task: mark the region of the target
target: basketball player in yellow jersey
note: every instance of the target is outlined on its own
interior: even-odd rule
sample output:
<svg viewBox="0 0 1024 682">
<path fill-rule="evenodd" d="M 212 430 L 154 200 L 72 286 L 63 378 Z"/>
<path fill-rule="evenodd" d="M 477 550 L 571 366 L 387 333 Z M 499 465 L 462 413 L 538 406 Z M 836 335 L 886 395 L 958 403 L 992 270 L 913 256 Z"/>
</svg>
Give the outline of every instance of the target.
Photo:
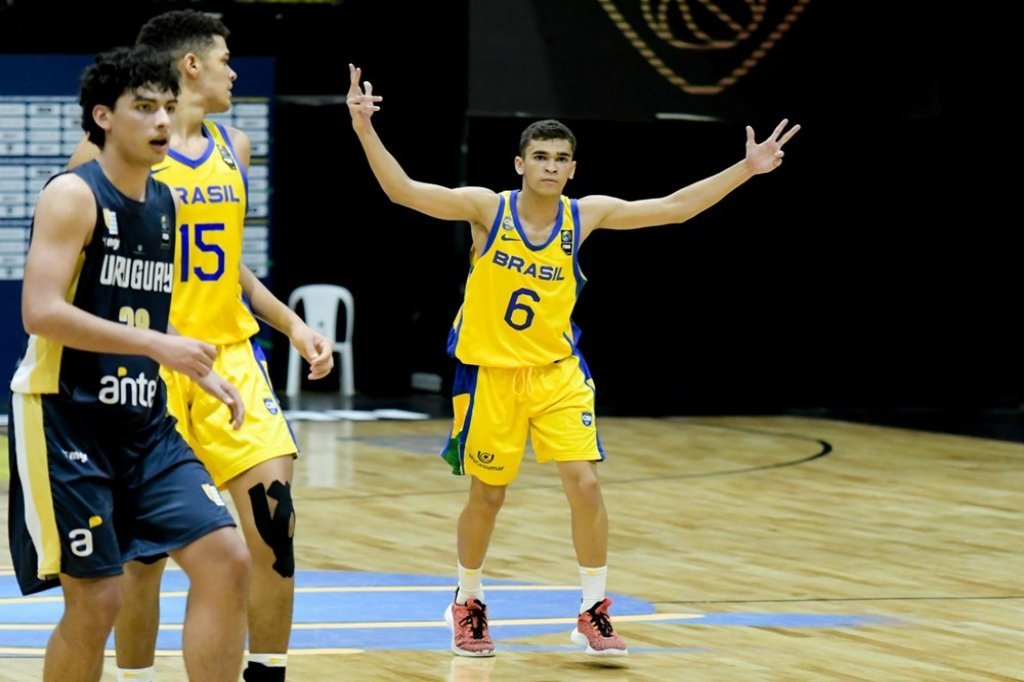
<svg viewBox="0 0 1024 682">
<path fill-rule="evenodd" d="M 350 64 L 349 108 L 353 127 L 379 184 L 392 201 L 445 221 L 468 221 L 472 232 L 472 263 L 463 303 L 449 337 L 449 352 L 457 361 L 453 400 L 455 417 L 449 445 L 442 453 L 457 473 L 471 475 L 468 501 L 458 520 L 458 589 L 444 616 L 452 631 L 452 651 L 462 656 L 493 656 L 495 648 L 489 634 L 481 575 L 484 559 L 507 486 L 515 479 L 528 436 L 540 461 L 555 461 L 571 510 L 572 535 L 582 583 L 582 602 L 571 640 L 593 656 L 623 656 L 627 647 L 612 625 L 605 593 L 608 523 L 595 464 L 605 457 L 596 434 L 593 381 L 577 347 L 570 313 L 584 280 L 576 261 L 579 248 L 595 229 L 632 229 L 683 222 L 712 206 L 755 175 L 773 171 L 782 164 L 784 146 L 800 129 L 783 120 L 767 140 L 757 143 L 752 128 L 746 127 L 746 157 L 716 174 L 663 197 L 634 201 L 595 195 L 570 200 L 561 194 L 576 171 L 574 134 L 554 119 L 532 123 L 522 134 L 514 169 L 523 178 L 520 190 L 500 193 L 479 187 L 450 188 L 412 180 L 384 146 L 370 121 L 382 98 L 373 94 L 370 82 L 360 85 L 361 71 Z"/>
<path fill-rule="evenodd" d="M 268 378 L 264 354 L 253 338 L 260 328 L 242 297 L 246 296 L 255 314 L 286 335 L 310 365 L 309 379 L 326 377 L 334 365 L 331 345 L 269 291 L 241 261 L 243 228 L 246 211 L 246 174 L 250 158 L 251 140 L 241 131 L 209 122 L 207 115 L 229 110 L 235 73 L 229 65 L 228 29 L 217 19 L 195 10 L 169 11 L 146 22 L 136 41 L 167 53 L 179 72 L 181 89 L 167 158 L 151 170 L 155 178 L 168 185 L 180 200 L 171 319 L 179 333 L 204 340 L 218 347 L 214 369 L 239 389 L 248 415 L 244 427 L 236 432 L 223 426 L 218 411 L 224 409 L 184 375 L 164 372 L 170 411 L 177 417 L 179 430 L 211 473 L 217 486 L 231 493 L 252 559 L 249 593 L 247 682 L 284 681 L 294 599 L 294 515 L 291 492 L 296 444 Z M 151 563 L 133 562 L 126 567 L 123 608 L 114 627 L 119 679 L 151 680 L 159 620 L 159 589 L 165 558 Z M 88 157 L 91 145 L 84 143 L 73 157 L 71 166 Z"/>
</svg>

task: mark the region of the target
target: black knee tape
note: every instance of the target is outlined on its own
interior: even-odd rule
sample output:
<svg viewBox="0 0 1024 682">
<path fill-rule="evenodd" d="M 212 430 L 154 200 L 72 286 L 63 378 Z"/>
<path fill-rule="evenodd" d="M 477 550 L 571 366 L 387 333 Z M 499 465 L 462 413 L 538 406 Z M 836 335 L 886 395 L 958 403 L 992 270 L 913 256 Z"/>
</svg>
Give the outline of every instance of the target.
<svg viewBox="0 0 1024 682">
<path fill-rule="evenodd" d="M 290 528 L 294 510 L 290 490 L 290 483 L 275 480 L 267 490 L 261 482 L 249 489 L 249 493 L 256 528 L 264 541 L 272 550 L 275 556 L 274 569 L 284 578 L 293 577 L 295 568 L 294 561 L 293 539 Z M 270 511 L 268 497 L 275 498 L 277 504 L 272 517 Z"/>
</svg>

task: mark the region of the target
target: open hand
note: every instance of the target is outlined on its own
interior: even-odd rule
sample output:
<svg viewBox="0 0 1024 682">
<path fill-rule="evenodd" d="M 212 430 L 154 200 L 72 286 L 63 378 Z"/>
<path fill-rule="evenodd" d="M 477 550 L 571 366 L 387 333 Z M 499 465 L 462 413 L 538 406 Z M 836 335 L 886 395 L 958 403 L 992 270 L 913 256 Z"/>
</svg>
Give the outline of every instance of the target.
<svg viewBox="0 0 1024 682">
<path fill-rule="evenodd" d="M 746 162 L 753 174 L 761 174 L 770 172 L 779 167 L 782 163 L 784 155 L 782 148 L 800 129 L 800 125 L 796 125 L 782 135 L 788 124 L 788 119 L 783 119 L 775 129 L 770 137 L 761 143 L 755 142 L 755 134 L 751 126 L 746 126 Z"/>
<path fill-rule="evenodd" d="M 350 79 L 350 88 L 347 95 L 347 102 L 352 120 L 353 126 L 357 131 L 368 127 L 373 113 L 381 109 L 375 104 L 382 101 L 382 97 L 373 95 L 372 84 L 368 81 L 364 81 L 365 92 L 360 85 L 361 69 L 349 63 Z"/>
</svg>

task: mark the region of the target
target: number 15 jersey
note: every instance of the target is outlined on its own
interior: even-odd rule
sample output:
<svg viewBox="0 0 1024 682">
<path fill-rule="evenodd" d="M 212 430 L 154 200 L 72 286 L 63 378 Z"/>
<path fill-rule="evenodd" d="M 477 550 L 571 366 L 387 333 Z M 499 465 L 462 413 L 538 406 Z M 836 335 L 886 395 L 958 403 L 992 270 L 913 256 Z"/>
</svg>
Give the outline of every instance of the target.
<svg viewBox="0 0 1024 682">
<path fill-rule="evenodd" d="M 223 126 L 207 120 L 203 122 L 203 131 L 208 143 L 203 153 L 194 160 L 171 149 L 164 161 L 154 166 L 151 171 L 153 177 L 169 186 L 180 199 L 175 256 L 176 268 L 171 307 L 171 324 L 183 335 L 202 339 L 215 345 L 226 345 L 248 339 L 259 331 L 259 326 L 242 296 L 239 271 L 242 254 L 244 222 L 247 210 L 247 176 L 236 156 L 227 131 Z"/>
</svg>

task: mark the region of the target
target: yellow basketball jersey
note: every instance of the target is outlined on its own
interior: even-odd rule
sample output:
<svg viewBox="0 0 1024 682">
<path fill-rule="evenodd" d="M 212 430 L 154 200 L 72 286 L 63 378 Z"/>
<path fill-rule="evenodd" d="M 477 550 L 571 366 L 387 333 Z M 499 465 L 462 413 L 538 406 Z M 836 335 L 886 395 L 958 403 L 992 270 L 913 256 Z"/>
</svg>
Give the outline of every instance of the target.
<svg viewBox="0 0 1024 682">
<path fill-rule="evenodd" d="M 221 125 L 204 120 L 203 130 L 208 142 L 207 148 L 198 159 L 190 159 L 171 149 L 164 161 L 152 168 L 154 177 L 168 185 L 180 200 L 175 256 L 176 265 L 171 308 L 171 323 L 183 335 L 195 337 L 216 345 L 235 343 L 246 339 L 259 332 L 259 326 L 242 297 L 239 270 L 242 253 L 244 221 L 247 210 L 247 185 L 245 172 L 236 157 L 227 132 Z"/>
<path fill-rule="evenodd" d="M 571 317 L 579 292 L 585 282 L 577 261 L 579 242 L 579 220 L 577 202 L 562 196 L 554 227 L 544 244 L 533 244 L 527 239 L 516 210 L 517 191 L 501 193 L 499 208 L 482 254 L 473 253 L 463 302 L 449 337 L 448 352 L 466 364 L 493 367 L 524 367 L 545 365 L 569 356 L 575 351 L 576 337 Z"/>
</svg>

